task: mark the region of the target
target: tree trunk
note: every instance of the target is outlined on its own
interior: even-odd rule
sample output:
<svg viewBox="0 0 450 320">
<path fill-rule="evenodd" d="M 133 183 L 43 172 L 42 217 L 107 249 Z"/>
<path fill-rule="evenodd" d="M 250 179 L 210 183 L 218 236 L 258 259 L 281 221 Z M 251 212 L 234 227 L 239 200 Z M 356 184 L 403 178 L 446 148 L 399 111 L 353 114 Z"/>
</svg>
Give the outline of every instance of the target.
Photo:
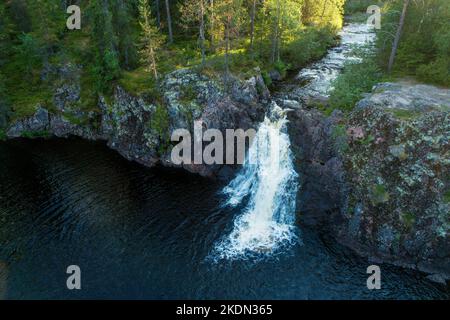
<svg viewBox="0 0 450 320">
<path fill-rule="evenodd" d="M 157 19 L 157 26 L 159 30 L 161 27 L 161 22 L 160 5 L 160 1 L 158 0 L 156 0 L 156 6 L 155 4 L 156 9 Z"/>
<path fill-rule="evenodd" d="M 225 26 L 226 38 L 226 46 L 225 59 L 226 73 L 226 77 L 228 83 L 229 69 L 229 56 L 230 38 L 230 30 L 231 18 L 229 15 L 227 18 L 226 28 Z"/>
<path fill-rule="evenodd" d="M 404 0 L 403 8 L 399 24 L 392 48 L 388 66 L 388 72 L 389 74 L 392 70 L 394 63 L 396 54 L 401 36 L 406 16 L 407 10 L 409 4 L 409 0 Z"/>
<path fill-rule="evenodd" d="M 284 18 L 285 11 L 284 10 L 284 6 L 282 10 L 280 1 L 278 2 L 279 8 L 279 18 L 278 23 L 279 27 L 278 32 L 277 51 L 277 61 L 280 61 L 281 59 L 282 37 L 283 35 L 283 26 L 281 22 L 282 18 Z"/>
<path fill-rule="evenodd" d="M 274 27 L 273 37 L 272 42 L 272 55 L 271 59 L 272 63 L 274 63 L 279 55 L 277 51 L 278 45 L 279 32 L 280 12 L 280 0 L 277 0 L 277 6 L 276 21 Z"/>
<path fill-rule="evenodd" d="M 152 66 L 152 68 L 154 75 L 155 79 L 158 80 L 158 75 L 156 65 L 155 53 L 154 52 L 153 47 L 151 47 L 150 50 L 150 54 Z"/>
<path fill-rule="evenodd" d="M 128 43 L 125 42 L 124 46 L 124 50 L 123 55 L 124 53 L 124 59 L 125 67 L 128 69 L 130 66 L 130 48 L 128 44 Z M 121 12 L 126 12 L 126 16 L 128 17 L 128 14 L 126 5 L 124 1 L 123 0 L 119 2 L 119 10 L 123 11 Z M 127 34 L 126 36 L 128 36 Z"/>
<path fill-rule="evenodd" d="M 205 34 L 204 17 L 205 11 L 204 4 L 204 0 L 199 0 L 200 2 L 200 42 L 202 58 L 202 66 L 206 65 L 205 64 L 206 57 L 205 50 Z"/>
<path fill-rule="evenodd" d="M 251 30 L 250 43 L 250 47 L 252 53 L 253 51 L 254 36 L 255 24 L 256 6 L 256 1 L 258 0 L 253 0 L 253 3 L 251 15 Z"/>
<path fill-rule="evenodd" d="M 214 39 L 214 35 L 215 19 L 214 4 L 214 0 L 210 0 L 210 12 L 211 10 L 210 17 L 210 48 L 211 52 L 215 52 Z"/>
<path fill-rule="evenodd" d="M 169 36 L 169 44 L 172 44 L 173 42 L 173 41 L 172 22 L 170 10 L 169 0 L 165 0 L 166 9 L 167 15 L 167 20 Z"/>
<path fill-rule="evenodd" d="M 328 1 L 329 0 L 325 0 L 324 3 L 322 12 L 321 17 L 321 21 L 323 21 L 325 14 Z"/>
</svg>

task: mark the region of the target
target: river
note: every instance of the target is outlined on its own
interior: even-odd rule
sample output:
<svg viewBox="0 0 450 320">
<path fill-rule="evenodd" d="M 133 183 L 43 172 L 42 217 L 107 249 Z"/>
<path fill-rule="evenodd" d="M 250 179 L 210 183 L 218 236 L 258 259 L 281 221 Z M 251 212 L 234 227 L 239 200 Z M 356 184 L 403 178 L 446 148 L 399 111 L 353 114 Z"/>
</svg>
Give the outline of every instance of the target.
<svg viewBox="0 0 450 320">
<path fill-rule="evenodd" d="M 283 135 L 284 118 L 280 115 L 276 118 L 267 118 L 257 133 L 262 137 L 280 133 L 284 158 L 259 162 L 256 167 L 246 166 L 234 181 L 254 181 L 242 189 L 239 183 L 225 185 L 178 170 L 159 168 L 149 169 L 125 160 L 102 144 L 73 139 L 61 140 L 19 140 L 0 142 L 0 298 L 13 299 L 92 299 L 96 298 L 129 299 L 432 299 L 447 299 L 449 295 L 446 287 L 428 281 L 423 274 L 382 264 L 382 289 L 371 291 L 366 286 L 368 261 L 336 243 L 319 230 L 310 229 L 296 223 L 295 210 L 292 206 L 297 180 L 289 151 L 289 137 Z M 66 268 L 77 264 L 81 269 L 82 290 L 68 290 L 66 286 Z M 324 61 L 345 51 L 346 41 L 340 48 L 332 49 Z M 270 154 L 265 144 L 254 152 L 261 154 Z M 309 87 L 319 82 L 308 80 Z M 317 73 L 311 78 L 324 79 Z M 314 66 L 304 71 L 321 69 Z"/>
</svg>

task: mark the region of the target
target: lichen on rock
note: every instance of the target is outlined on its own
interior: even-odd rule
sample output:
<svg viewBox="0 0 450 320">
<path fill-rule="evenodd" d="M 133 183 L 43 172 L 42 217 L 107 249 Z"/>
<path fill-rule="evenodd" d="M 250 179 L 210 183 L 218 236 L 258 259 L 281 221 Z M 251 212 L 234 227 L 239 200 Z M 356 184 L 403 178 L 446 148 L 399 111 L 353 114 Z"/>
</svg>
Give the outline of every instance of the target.
<svg viewBox="0 0 450 320">
<path fill-rule="evenodd" d="M 231 79 L 228 91 L 217 81 L 190 69 L 180 69 L 165 76 L 160 85 L 161 97 L 153 97 L 150 102 L 147 96 L 134 96 L 118 85 L 114 88 L 112 96 L 99 96 L 97 105 L 88 107 L 84 105 L 79 66 L 63 65 L 62 68 L 48 71 L 59 75 L 60 80 L 54 90 L 53 105 L 36 105 L 36 113 L 30 117 L 18 119 L 10 125 L 6 133 L 7 138 L 30 137 L 37 137 L 44 131 L 50 136 L 62 137 L 77 136 L 90 140 L 102 140 L 107 142 L 108 146 L 117 151 L 126 158 L 150 167 L 160 163 L 167 166 L 173 166 L 170 160 L 170 133 L 177 129 L 186 129 L 192 132 L 194 121 L 203 121 L 205 129 L 212 128 L 221 130 L 242 128 L 243 129 L 256 128 L 264 117 L 269 95 L 261 75 L 257 75 L 246 81 Z M 218 166 L 184 164 L 184 169 L 206 176 L 224 176 L 219 172 L 224 168 Z"/>
<path fill-rule="evenodd" d="M 450 122 L 448 109 L 436 107 L 434 101 L 422 96 L 419 109 L 415 103 L 413 109 L 398 114 L 400 96 L 396 100 L 380 99 L 385 87 L 376 89 L 373 99 L 369 94 L 354 111 L 345 116 L 336 110 L 329 118 L 314 109 L 298 106 L 289 115 L 290 123 L 289 128 L 301 184 L 298 196 L 298 207 L 301 223 L 317 226 L 322 224 L 340 242 L 373 259 L 420 270 L 437 275 L 443 279 L 450 279 L 450 242 L 449 238 L 450 210 L 448 193 L 450 188 Z M 412 96 L 415 88 L 409 90 L 403 86 L 396 86 Z M 410 112 L 414 115 L 405 117 L 405 112 Z M 388 96 L 395 94 L 390 90 Z"/>
</svg>

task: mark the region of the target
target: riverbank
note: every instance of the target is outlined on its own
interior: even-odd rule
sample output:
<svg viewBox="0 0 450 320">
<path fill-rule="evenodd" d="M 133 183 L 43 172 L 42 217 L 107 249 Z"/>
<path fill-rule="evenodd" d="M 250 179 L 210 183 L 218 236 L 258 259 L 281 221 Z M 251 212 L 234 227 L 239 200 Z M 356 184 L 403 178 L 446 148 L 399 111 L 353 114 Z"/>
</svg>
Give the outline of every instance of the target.
<svg viewBox="0 0 450 320">
<path fill-rule="evenodd" d="M 326 103 L 328 89 L 343 67 L 348 52 L 353 45 L 365 43 L 370 37 L 367 26 L 350 24 L 343 31 L 343 44 L 331 50 L 328 56 L 301 72 L 295 85 L 288 86 L 288 90 L 279 90 L 273 98 L 282 108 L 294 110 L 289 115 L 289 133 L 295 158 L 296 172 L 300 174 L 297 206 L 301 224 L 331 227 L 332 236 L 371 260 L 388 262 L 430 273 L 434 280 L 444 282 L 449 273 L 448 214 L 448 191 L 447 162 L 448 111 L 439 109 L 427 114 L 435 104 L 435 99 L 422 93 L 423 117 L 414 110 L 406 110 L 388 105 L 396 100 L 389 98 L 381 100 L 379 91 L 361 102 L 360 110 L 345 115 L 336 111 L 329 118 L 316 108 L 317 102 Z M 113 98 L 102 97 L 97 112 L 72 111 L 71 105 L 80 97 L 80 87 L 72 81 L 77 68 L 70 65 L 58 72 L 63 83 L 56 93 L 57 110 L 48 110 L 41 105 L 34 116 L 17 121 L 6 133 L 10 138 L 49 136 L 66 137 L 74 135 L 90 140 L 107 141 L 109 147 L 117 151 L 127 159 L 152 167 L 158 164 L 173 166 L 170 162 L 169 132 L 179 128 L 192 128 L 192 120 L 202 120 L 206 129 L 258 128 L 271 104 L 272 98 L 260 73 L 247 80 L 233 79 L 227 91 L 215 80 L 192 70 L 180 70 L 167 75 L 161 83 L 165 107 L 147 102 L 145 97 L 134 96 L 117 86 Z M 185 170 L 209 177 L 231 179 L 240 167 L 196 165 L 182 165 Z M 406 90 L 397 90 L 390 94 L 403 101 Z M 416 128 L 423 128 L 426 134 L 416 133 Z M 377 105 L 376 101 L 384 101 L 385 105 Z M 419 101 L 415 94 L 410 99 Z"/>
<path fill-rule="evenodd" d="M 72 138 L 68 139 L 17 139 L 0 143 L 0 196 L 0 265 L 6 266 L 0 276 L 6 289 L 2 298 L 9 299 L 273 299 L 445 299 L 449 299 L 446 286 L 430 282 L 421 273 L 380 263 L 382 274 L 382 290 L 368 290 L 366 285 L 368 261 L 338 243 L 328 234 L 320 234 L 317 227 L 307 227 L 302 223 L 298 224 L 300 241 L 276 256 L 257 260 L 221 260 L 217 263 L 210 257 L 215 244 L 233 231 L 235 217 L 242 214 L 240 208 L 223 208 L 225 197 L 220 194 L 225 184 L 184 171 L 158 167 L 150 169 L 125 159 L 102 143 Z M 67 265 L 79 264 L 82 274 L 82 290 L 66 290 Z M 8 274 L 6 279 L 1 277 L 6 269 Z"/>
<path fill-rule="evenodd" d="M 343 29 L 341 46 L 331 50 L 327 57 L 300 72 L 296 79 L 283 84 L 285 89 L 277 92 L 275 98 L 278 104 L 284 108 L 293 110 L 289 115 L 289 131 L 296 160 L 296 171 L 300 173 L 300 186 L 298 196 L 299 219 L 306 224 L 325 227 L 338 241 L 352 248 L 372 261 L 387 262 L 429 273 L 432 280 L 445 283 L 450 277 L 450 243 L 448 237 L 450 223 L 449 186 L 449 147 L 447 142 L 450 136 L 449 116 L 450 104 L 450 90 L 416 83 L 380 83 L 353 107 L 342 111 L 335 107 L 330 99 L 331 87 L 350 59 L 358 59 L 346 56 L 357 46 L 364 47 L 375 39 L 372 31 L 366 25 L 350 24 Z"/>
</svg>

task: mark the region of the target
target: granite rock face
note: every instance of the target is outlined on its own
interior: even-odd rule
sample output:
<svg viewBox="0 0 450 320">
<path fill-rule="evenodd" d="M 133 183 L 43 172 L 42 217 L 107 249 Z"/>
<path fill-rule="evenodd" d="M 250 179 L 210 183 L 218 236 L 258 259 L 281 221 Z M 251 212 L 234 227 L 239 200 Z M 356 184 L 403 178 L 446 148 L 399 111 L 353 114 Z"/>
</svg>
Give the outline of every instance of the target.
<svg viewBox="0 0 450 320">
<path fill-rule="evenodd" d="M 342 207 L 341 193 L 345 185 L 343 164 L 340 155 L 335 148 L 334 131 L 336 126 L 343 121 L 342 113 L 336 112 L 329 118 L 324 117 L 318 110 L 302 108 L 298 103 L 296 108 L 294 102 L 285 100 L 278 103 L 293 110 L 288 113 L 289 126 L 289 133 L 295 158 L 297 171 L 300 176 L 301 185 L 299 191 L 297 208 L 301 212 L 300 216 L 301 222 L 311 225 L 316 225 L 327 219 L 329 211 L 338 210 Z"/>
<path fill-rule="evenodd" d="M 391 263 L 428 272 L 432 280 L 441 282 L 450 278 L 450 246 L 448 233 L 450 224 L 450 128 L 448 90 L 418 85 L 394 84 L 381 84 L 358 104 L 356 109 L 349 116 L 336 111 L 328 117 L 315 109 L 306 107 L 302 99 L 279 98 L 275 101 L 284 109 L 288 109 L 289 133 L 301 183 L 298 192 L 299 223 L 325 229 L 338 241 L 373 260 Z M 264 117 L 271 102 L 270 95 L 260 74 L 246 81 L 231 79 L 227 85 L 190 70 L 178 70 L 166 76 L 161 83 L 162 101 L 157 103 L 129 93 L 117 86 L 111 98 L 101 97 L 97 106 L 89 111 L 80 108 L 81 90 L 72 66 L 72 72 L 63 72 L 61 78 L 67 80 L 54 91 L 54 108 L 37 105 L 34 116 L 16 121 L 6 133 L 11 138 L 45 136 L 67 137 L 72 135 L 91 140 L 102 140 L 126 158 L 150 167 L 159 163 L 166 166 L 174 166 L 170 159 L 170 133 L 177 129 L 187 129 L 192 133 L 194 121 L 202 121 L 203 129 L 217 129 L 224 133 L 226 129 L 257 129 Z M 183 169 L 208 177 L 231 178 L 239 166 L 183 164 Z"/>
<path fill-rule="evenodd" d="M 49 113 L 46 109 L 41 106 L 37 106 L 37 110 L 35 114 L 31 117 L 21 120 L 12 125 L 7 132 L 7 136 L 10 138 L 17 138 L 23 136 L 27 132 L 44 132 L 49 129 L 50 123 L 50 117 Z"/>
<path fill-rule="evenodd" d="M 430 273 L 445 274 L 446 278 L 450 278 L 450 205 L 449 201 L 450 183 L 450 116 L 448 112 L 426 112 L 408 119 L 401 118 L 385 109 L 375 107 L 356 111 L 350 117 L 347 126 L 362 129 L 364 135 L 350 142 L 342 157 L 347 181 L 346 202 L 341 209 L 342 224 L 335 226 L 337 237 L 358 251 L 382 260 L 419 269 Z"/>
<path fill-rule="evenodd" d="M 403 88 L 392 101 L 392 107 L 387 100 L 380 104 L 374 102 L 371 107 L 370 101 L 379 99 L 379 92 L 365 98 L 353 112 L 345 117 L 336 111 L 329 117 L 322 115 L 319 111 L 302 107 L 297 102 L 285 101 L 284 105 L 294 110 L 289 115 L 290 124 L 289 129 L 301 182 L 298 198 L 301 223 L 317 226 L 323 226 L 340 242 L 375 261 L 380 261 L 420 270 L 431 274 L 430 279 L 450 279 L 450 144 L 450 114 L 446 109 L 436 105 L 434 91 L 423 92 L 420 101 L 408 109 L 401 108 L 397 101 L 407 100 L 411 91 Z"/>
<path fill-rule="evenodd" d="M 83 111 L 81 96 L 77 66 L 65 66 L 63 71 L 57 71 L 63 83 L 54 90 L 53 108 L 46 106 L 37 106 L 34 116 L 18 120 L 9 127 L 7 134 L 8 138 L 51 136 L 62 137 L 77 136 L 90 140 L 105 140 L 109 147 L 117 151 L 126 158 L 150 167 L 158 163 L 168 166 L 174 166 L 170 159 L 171 147 L 170 134 L 177 129 L 186 129 L 192 133 L 194 121 L 203 121 L 203 129 L 217 129 L 225 133 L 225 129 L 257 129 L 264 116 L 270 95 L 261 76 L 257 75 L 246 81 L 235 79 L 229 81 L 229 88 L 225 89 L 221 83 L 191 70 L 184 69 L 168 74 L 162 82 L 160 89 L 163 95 L 163 102 L 158 104 L 146 101 L 144 97 L 132 95 L 119 86 L 115 88 L 113 96 L 108 99 L 100 97 L 97 107 L 90 111 Z M 221 165 L 198 165 L 182 164 L 185 169 L 204 176 L 229 178 L 235 168 L 225 168 Z M 67 68 L 71 72 L 64 72 Z"/>
<path fill-rule="evenodd" d="M 179 70 L 167 76 L 162 86 L 170 120 L 170 131 L 182 128 L 192 129 L 195 121 L 201 121 L 204 130 L 211 129 L 221 130 L 224 138 L 227 129 L 257 129 L 263 119 L 269 103 L 270 94 L 260 75 L 253 77 L 246 81 L 231 79 L 226 90 L 220 82 L 214 81 L 188 70 Z M 209 165 L 183 164 L 182 167 L 190 172 L 197 173 L 203 176 L 217 176 L 228 179 L 234 170 L 239 169 L 239 166 Z M 162 157 L 162 162 L 168 166 L 174 166 L 169 158 L 171 154 L 167 153 Z"/>
<path fill-rule="evenodd" d="M 445 110 L 450 111 L 450 89 L 439 88 L 431 85 L 417 84 L 413 84 L 403 81 L 404 82 L 392 83 L 380 83 L 373 88 L 373 92 L 359 102 L 356 107 L 358 108 L 373 107 L 378 106 L 386 109 L 405 110 L 420 112 Z"/>
</svg>

